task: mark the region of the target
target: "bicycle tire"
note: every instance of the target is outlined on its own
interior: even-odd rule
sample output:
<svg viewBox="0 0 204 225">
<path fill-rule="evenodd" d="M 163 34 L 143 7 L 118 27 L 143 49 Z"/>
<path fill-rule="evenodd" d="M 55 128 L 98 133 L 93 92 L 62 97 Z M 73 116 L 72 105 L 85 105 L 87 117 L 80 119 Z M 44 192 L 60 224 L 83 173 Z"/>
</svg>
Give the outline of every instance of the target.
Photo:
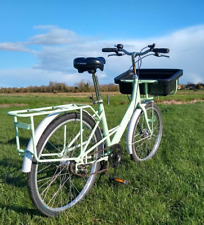
<svg viewBox="0 0 204 225">
<path fill-rule="evenodd" d="M 151 135 L 148 130 L 145 120 L 143 111 L 140 113 L 135 123 L 135 125 L 132 136 L 132 152 L 131 157 L 134 161 L 139 162 L 147 160 L 153 157 L 157 151 L 159 147 L 161 140 L 162 137 L 163 123 L 160 109 L 157 107 L 155 103 L 151 102 L 150 102 L 145 106 L 147 113 L 148 119 L 150 119 L 149 124 L 152 130 L 153 130 L 153 134 Z"/>
<path fill-rule="evenodd" d="M 72 173 L 70 167 L 70 162 L 41 163 L 37 163 L 35 159 L 33 159 L 31 171 L 28 175 L 28 188 L 31 199 L 37 209 L 43 214 L 47 216 L 55 216 L 80 202 L 87 195 L 94 183 L 96 178 L 96 174 L 83 178 Z M 65 127 L 66 125 L 66 143 L 70 143 L 71 139 L 78 132 L 79 134 L 80 124 L 80 114 L 75 112 L 62 115 L 51 122 L 42 135 L 37 145 L 37 152 L 38 156 L 46 152 L 52 152 L 53 148 L 61 150 L 63 143 L 60 139 L 65 140 L 63 136 Z M 83 116 L 83 139 L 88 138 L 90 133 L 95 125 L 95 121 L 87 114 Z M 91 141 L 91 144 L 95 144 L 102 139 L 102 135 L 98 126 Z M 86 168 L 85 169 L 87 174 L 97 172 L 100 168 L 100 163 L 95 163 Z M 79 156 L 79 147 L 69 153 L 71 157 L 77 157 L 77 153 Z M 102 144 L 94 150 L 98 151 L 102 147 Z M 78 146 L 78 143 L 77 140 L 74 146 Z"/>
</svg>

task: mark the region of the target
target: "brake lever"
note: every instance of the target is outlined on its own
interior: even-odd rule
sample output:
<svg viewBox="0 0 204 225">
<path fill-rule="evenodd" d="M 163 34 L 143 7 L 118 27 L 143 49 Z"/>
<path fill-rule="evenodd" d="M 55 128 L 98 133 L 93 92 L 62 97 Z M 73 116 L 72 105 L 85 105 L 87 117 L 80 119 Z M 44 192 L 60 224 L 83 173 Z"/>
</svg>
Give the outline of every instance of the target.
<svg viewBox="0 0 204 225">
<path fill-rule="evenodd" d="M 121 56 L 126 55 L 122 53 L 118 53 L 116 54 L 112 54 L 108 55 L 108 57 L 113 56 Z"/>
<path fill-rule="evenodd" d="M 155 53 L 155 56 L 159 57 L 163 57 L 170 58 L 170 56 L 168 55 L 162 55 L 159 53 Z"/>
<path fill-rule="evenodd" d="M 159 56 L 162 57 L 171 58 L 169 55 L 163 55 Z"/>
<path fill-rule="evenodd" d="M 108 57 L 115 56 L 117 56 L 117 54 L 109 54 Z"/>
</svg>

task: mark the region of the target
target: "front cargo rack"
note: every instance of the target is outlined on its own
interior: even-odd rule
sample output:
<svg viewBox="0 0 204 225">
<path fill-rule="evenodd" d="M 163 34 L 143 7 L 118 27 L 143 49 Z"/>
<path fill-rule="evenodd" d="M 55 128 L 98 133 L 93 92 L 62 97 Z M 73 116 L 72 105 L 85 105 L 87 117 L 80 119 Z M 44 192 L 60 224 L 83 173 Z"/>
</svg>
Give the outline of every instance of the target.
<svg viewBox="0 0 204 225">
<path fill-rule="evenodd" d="M 140 93 L 143 94 L 157 96 L 165 96 L 170 94 L 174 94 L 177 90 L 178 79 L 183 75 L 183 70 L 179 69 L 138 69 L 137 72 L 138 77 L 139 75 L 139 79 Z M 129 70 L 125 72 L 114 78 L 116 84 L 119 84 L 120 92 L 123 94 L 132 94 L 132 90 L 133 90 L 131 81 L 133 81 L 133 74 L 134 76 L 133 70 Z"/>
</svg>

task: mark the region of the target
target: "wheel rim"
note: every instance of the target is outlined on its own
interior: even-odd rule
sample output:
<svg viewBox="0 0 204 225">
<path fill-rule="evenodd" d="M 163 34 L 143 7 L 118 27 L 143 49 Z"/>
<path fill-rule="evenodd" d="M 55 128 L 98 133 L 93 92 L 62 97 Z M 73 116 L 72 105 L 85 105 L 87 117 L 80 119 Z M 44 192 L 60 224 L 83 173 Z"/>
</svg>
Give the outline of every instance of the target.
<svg viewBox="0 0 204 225">
<path fill-rule="evenodd" d="M 152 157 L 156 151 L 160 143 L 161 137 L 161 127 L 160 120 L 159 116 L 157 112 L 153 107 L 150 107 L 146 109 L 147 113 L 147 117 L 151 119 L 150 120 L 149 124 L 152 131 L 152 135 L 149 131 L 147 125 L 145 121 L 145 117 L 143 111 L 141 114 L 136 125 L 133 140 L 133 147 L 137 156 L 140 161 L 145 160 L 146 160 Z"/>
<path fill-rule="evenodd" d="M 78 202 L 83 198 L 92 182 L 95 176 L 91 176 L 84 178 L 80 177 L 72 173 L 70 169 L 70 162 L 68 161 L 63 163 L 39 164 L 36 165 L 35 182 L 36 186 L 37 194 L 43 203 L 44 207 L 53 210 L 57 211 L 61 211 L 72 206 Z M 72 119 L 67 123 L 61 124 L 50 134 L 44 144 L 41 148 L 40 153 L 46 153 L 58 150 L 61 152 L 64 147 L 65 141 L 67 146 L 71 140 L 73 136 L 74 138 L 79 131 L 80 127 L 80 121 L 77 119 Z M 72 143 L 72 151 L 66 153 L 70 157 L 77 157 L 79 154 L 79 147 L 74 148 L 74 146 L 79 146 L 79 139 L 77 139 L 73 145 Z M 88 123 L 83 122 L 84 131 L 83 132 L 83 139 L 87 140 L 89 136 L 92 129 Z M 95 172 L 97 169 L 97 165 L 90 166 L 85 169 L 87 174 Z M 60 140 L 61 134 L 64 130 L 66 128 L 66 140 Z M 97 141 L 95 136 L 95 134 L 90 145 L 94 145 Z"/>
</svg>

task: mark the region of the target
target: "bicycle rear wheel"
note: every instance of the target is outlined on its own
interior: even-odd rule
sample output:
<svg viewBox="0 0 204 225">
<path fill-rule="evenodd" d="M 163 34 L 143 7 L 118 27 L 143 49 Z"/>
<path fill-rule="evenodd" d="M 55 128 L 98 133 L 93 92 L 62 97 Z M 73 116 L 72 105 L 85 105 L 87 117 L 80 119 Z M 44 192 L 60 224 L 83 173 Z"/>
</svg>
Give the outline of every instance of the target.
<svg viewBox="0 0 204 225">
<path fill-rule="evenodd" d="M 38 210 L 43 214 L 47 216 L 56 216 L 61 212 L 75 205 L 83 199 L 88 193 L 95 182 L 96 174 L 85 177 L 81 177 L 73 173 L 71 168 L 72 161 L 66 161 L 50 163 L 37 163 L 35 159 L 33 160 L 31 171 L 28 175 L 28 188 L 31 199 Z M 80 153 L 80 136 L 78 135 L 80 130 L 80 113 L 69 113 L 61 116 L 52 121 L 50 125 L 46 129 L 42 135 L 37 145 L 37 150 L 38 156 L 47 153 L 60 152 L 69 145 L 72 150 L 68 151 L 66 156 L 71 157 L 78 157 Z M 83 142 L 87 141 L 95 124 L 94 120 L 89 115 L 83 115 Z M 83 167 L 78 173 L 82 173 L 84 175 L 97 172 L 100 167 L 100 163 L 95 163 Z M 102 138 L 99 128 L 97 128 L 89 144 L 88 148 L 99 142 Z M 94 150 L 97 151 L 102 148 L 102 144 Z M 94 158 L 98 157 L 96 153 Z"/>
<path fill-rule="evenodd" d="M 148 160 L 154 156 L 160 144 L 162 136 L 163 124 L 160 110 L 159 109 L 152 101 L 145 106 L 149 123 L 149 125 L 152 131 L 151 135 L 149 131 L 146 123 L 145 118 L 143 111 L 142 110 L 136 121 L 132 136 L 132 159 L 137 162 Z"/>
</svg>

